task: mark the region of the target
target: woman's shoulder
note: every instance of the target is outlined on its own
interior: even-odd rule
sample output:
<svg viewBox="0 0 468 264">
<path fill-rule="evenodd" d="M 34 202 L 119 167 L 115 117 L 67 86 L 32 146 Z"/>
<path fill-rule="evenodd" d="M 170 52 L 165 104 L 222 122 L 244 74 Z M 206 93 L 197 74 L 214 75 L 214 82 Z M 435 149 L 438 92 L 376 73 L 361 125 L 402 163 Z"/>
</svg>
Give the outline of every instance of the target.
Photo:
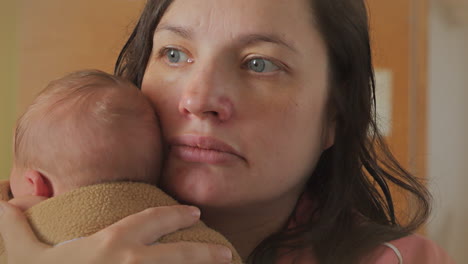
<svg viewBox="0 0 468 264">
<path fill-rule="evenodd" d="M 372 261 L 366 261 L 366 264 L 401 264 L 405 263 L 418 264 L 456 264 L 448 255 L 445 251 L 434 242 L 420 235 L 414 234 L 396 240 L 385 243 L 376 250 L 372 257 Z"/>
</svg>

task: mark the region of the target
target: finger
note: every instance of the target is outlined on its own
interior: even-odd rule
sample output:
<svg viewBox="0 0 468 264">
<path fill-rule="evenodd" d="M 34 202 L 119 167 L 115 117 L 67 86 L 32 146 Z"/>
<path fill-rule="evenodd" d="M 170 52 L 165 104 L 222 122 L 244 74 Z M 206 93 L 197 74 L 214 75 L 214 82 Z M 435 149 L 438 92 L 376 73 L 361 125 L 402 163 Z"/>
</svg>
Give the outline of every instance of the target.
<svg viewBox="0 0 468 264">
<path fill-rule="evenodd" d="M 142 263 L 154 263 L 177 264 L 183 263 L 200 264 L 211 264 L 232 263 L 232 253 L 230 249 L 224 246 L 203 243 L 181 242 L 176 243 L 163 243 L 152 246 L 145 249 L 147 251 L 145 255 L 149 257 Z"/>
<path fill-rule="evenodd" d="M 190 206 L 179 205 L 175 206 L 169 206 L 150 208 L 136 214 L 129 216 L 101 231 L 97 233 L 98 236 L 102 235 L 105 236 L 109 235 L 117 239 L 122 239 L 147 245 L 151 244 L 163 236 L 181 229 L 189 227 L 198 221 L 200 216 L 199 209 Z"/>
<path fill-rule="evenodd" d="M 25 216 L 18 208 L 3 201 L 0 201 L 0 233 L 3 239 L 4 245 L 10 259 L 19 259 L 25 255 L 24 252 L 30 253 L 41 249 L 50 248 L 48 246 L 39 242 L 39 241 L 33 232 Z"/>
</svg>

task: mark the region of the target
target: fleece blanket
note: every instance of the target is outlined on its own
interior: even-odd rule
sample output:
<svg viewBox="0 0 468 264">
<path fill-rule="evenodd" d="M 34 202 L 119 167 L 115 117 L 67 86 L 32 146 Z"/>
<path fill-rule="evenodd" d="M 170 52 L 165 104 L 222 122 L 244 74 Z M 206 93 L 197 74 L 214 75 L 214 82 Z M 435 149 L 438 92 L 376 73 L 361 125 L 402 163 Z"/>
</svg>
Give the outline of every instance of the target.
<svg viewBox="0 0 468 264">
<path fill-rule="evenodd" d="M 88 186 L 76 189 L 65 194 L 48 199 L 28 209 L 25 213 L 35 233 L 40 240 L 50 245 L 55 245 L 78 238 L 88 236 L 130 215 L 152 207 L 178 205 L 176 201 L 155 186 L 142 183 L 116 182 Z M 209 228 L 200 221 L 193 226 L 165 236 L 154 242 L 167 243 L 183 241 L 209 243 L 224 245 L 230 248 L 233 253 L 233 263 L 242 264 L 240 257 L 230 242 L 219 233 Z M 9 201 L 11 195 L 8 182 L 0 182 L 0 199 Z M 0 240 L 0 261 L 5 258 L 3 243 Z"/>
</svg>

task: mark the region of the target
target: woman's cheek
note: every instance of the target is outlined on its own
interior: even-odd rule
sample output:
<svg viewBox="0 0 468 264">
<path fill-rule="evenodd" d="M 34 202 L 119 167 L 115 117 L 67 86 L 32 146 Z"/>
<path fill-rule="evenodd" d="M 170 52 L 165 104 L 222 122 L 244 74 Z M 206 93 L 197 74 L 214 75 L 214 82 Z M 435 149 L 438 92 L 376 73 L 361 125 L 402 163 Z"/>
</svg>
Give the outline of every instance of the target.
<svg viewBox="0 0 468 264">
<path fill-rule="evenodd" d="M 161 109 L 161 105 L 165 105 L 170 101 L 169 98 L 174 96 L 174 92 L 178 90 L 177 88 L 179 84 L 177 83 L 178 77 L 177 79 L 177 74 L 162 67 L 151 67 L 153 68 L 145 73 L 145 77 L 142 84 L 142 92 L 147 96 L 148 96 L 156 109 Z"/>
</svg>

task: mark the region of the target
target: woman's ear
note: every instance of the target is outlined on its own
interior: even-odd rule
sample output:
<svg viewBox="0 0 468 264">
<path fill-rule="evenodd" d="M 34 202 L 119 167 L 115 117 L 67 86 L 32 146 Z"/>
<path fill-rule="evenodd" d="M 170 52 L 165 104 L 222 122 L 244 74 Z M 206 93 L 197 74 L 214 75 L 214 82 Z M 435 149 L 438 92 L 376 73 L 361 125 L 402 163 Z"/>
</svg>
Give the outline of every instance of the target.
<svg viewBox="0 0 468 264">
<path fill-rule="evenodd" d="M 32 195 L 36 196 L 47 197 L 51 198 L 53 194 L 53 190 L 49 180 L 42 174 L 39 171 L 35 170 L 27 170 L 24 175 L 24 176 L 32 188 L 33 192 Z"/>
<path fill-rule="evenodd" d="M 324 130 L 322 145 L 322 151 L 324 151 L 328 149 L 334 145 L 336 132 L 336 121 L 334 120 L 330 120 Z"/>
</svg>

